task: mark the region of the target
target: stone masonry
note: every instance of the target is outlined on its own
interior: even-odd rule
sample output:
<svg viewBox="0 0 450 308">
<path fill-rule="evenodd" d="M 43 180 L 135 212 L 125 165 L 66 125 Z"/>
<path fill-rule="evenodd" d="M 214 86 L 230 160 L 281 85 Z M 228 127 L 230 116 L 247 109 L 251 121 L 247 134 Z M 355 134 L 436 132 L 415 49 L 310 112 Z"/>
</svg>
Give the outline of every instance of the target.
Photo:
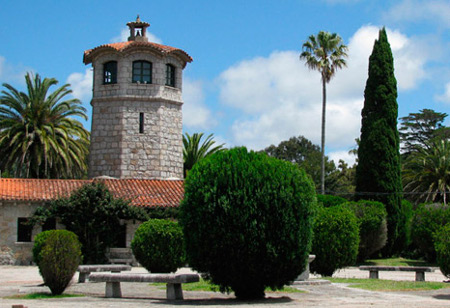
<svg viewBox="0 0 450 308">
<path fill-rule="evenodd" d="M 137 41 L 130 35 L 129 42 L 104 45 L 85 52 L 85 64 L 92 63 L 94 74 L 93 85 L 91 143 L 89 165 L 89 177 L 108 176 L 116 178 L 157 179 L 183 178 L 182 119 L 182 71 L 186 64 L 192 60 L 187 54 L 175 48 L 142 41 Z M 149 61 L 152 65 L 152 83 L 132 83 L 133 67 L 133 61 Z M 117 83 L 104 84 L 104 64 L 110 61 L 117 61 Z M 166 64 L 171 64 L 175 69 L 175 86 L 166 86 Z M 133 22 L 133 29 L 141 27 L 145 30 L 147 24 L 139 21 Z M 140 119 L 143 115 L 143 132 L 140 132 Z"/>
</svg>

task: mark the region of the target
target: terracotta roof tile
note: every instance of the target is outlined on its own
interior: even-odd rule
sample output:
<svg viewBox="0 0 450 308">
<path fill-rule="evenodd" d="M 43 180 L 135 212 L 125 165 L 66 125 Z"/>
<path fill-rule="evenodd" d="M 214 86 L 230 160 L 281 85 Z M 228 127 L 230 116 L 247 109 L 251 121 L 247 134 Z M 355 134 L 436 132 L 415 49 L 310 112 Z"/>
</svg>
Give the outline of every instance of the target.
<svg viewBox="0 0 450 308">
<path fill-rule="evenodd" d="M 5 178 L 0 180 L 0 200 L 19 201 L 49 201 L 61 197 L 65 197 L 69 196 L 71 192 L 86 184 L 96 181 L 103 182 L 108 188 L 114 196 L 130 200 L 132 205 L 147 207 L 178 207 L 184 195 L 184 188 L 182 180 L 149 180 L 127 179 L 105 179 L 83 180 L 59 180 L 37 179 L 17 179 Z"/>
<path fill-rule="evenodd" d="M 83 61 L 86 65 L 87 64 L 91 63 L 95 55 L 100 52 L 110 49 L 118 52 L 122 52 L 130 48 L 140 47 L 153 49 L 154 50 L 166 54 L 177 54 L 181 56 L 185 62 L 192 62 L 192 58 L 184 51 L 180 49 L 173 47 L 155 43 L 151 42 L 126 41 L 117 43 L 105 44 L 99 46 L 92 49 L 87 50 L 84 52 Z"/>
</svg>

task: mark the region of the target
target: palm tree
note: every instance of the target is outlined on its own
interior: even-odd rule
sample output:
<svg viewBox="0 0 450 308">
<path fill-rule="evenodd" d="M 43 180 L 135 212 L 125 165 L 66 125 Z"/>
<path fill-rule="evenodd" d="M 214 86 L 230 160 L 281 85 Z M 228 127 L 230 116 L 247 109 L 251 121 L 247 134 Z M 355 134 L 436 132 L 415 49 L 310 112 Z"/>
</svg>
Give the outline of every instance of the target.
<svg viewBox="0 0 450 308">
<path fill-rule="evenodd" d="M 191 137 L 187 132 L 183 137 L 183 143 L 184 175 L 186 177 L 189 170 L 191 170 L 194 165 L 202 159 L 206 157 L 219 151 L 223 150 L 223 144 L 217 145 L 219 146 L 211 147 L 216 143 L 213 139 L 213 134 L 210 134 L 201 144 L 201 140 L 203 136 L 203 133 L 194 133 Z"/>
<path fill-rule="evenodd" d="M 405 162 L 403 171 L 404 191 L 412 193 L 412 198 L 418 203 L 432 201 L 432 202 L 441 201 L 447 206 L 447 195 L 450 191 L 450 141 L 446 139 L 442 139 L 428 143 L 427 147 L 419 148 L 417 152 L 412 153 Z"/>
<path fill-rule="evenodd" d="M 65 96 L 73 92 L 69 88 L 69 84 L 64 85 L 53 92 L 48 93 L 50 87 L 59 83 L 55 78 L 42 78 L 37 74 L 28 73 L 25 77 L 27 89 L 27 93 L 21 92 L 5 82 L 3 85 L 6 90 L 1 91 L 0 102 L 0 167 L 2 171 L 6 170 L 11 174 L 17 177 L 34 178 L 62 178 L 81 177 L 86 173 L 89 138 L 89 133 L 75 117 L 87 119 L 86 110 L 78 99 L 63 100 Z"/>
<path fill-rule="evenodd" d="M 330 82 L 331 78 L 335 75 L 336 71 L 347 65 L 344 58 L 348 56 L 347 53 L 348 47 L 343 44 L 341 37 L 334 33 L 333 34 L 326 32 L 320 31 L 317 36 L 311 35 L 306 42 L 302 45 L 303 51 L 300 56 L 300 60 L 305 60 L 308 68 L 312 70 L 317 70 L 321 73 L 322 87 L 322 93 L 323 97 L 322 104 L 322 116 L 321 139 L 321 150 L 322 154 L 321 169 L 321 193 L 325 194 L 325 135 L 326 113 L 326 84 Z"/>
</svg>

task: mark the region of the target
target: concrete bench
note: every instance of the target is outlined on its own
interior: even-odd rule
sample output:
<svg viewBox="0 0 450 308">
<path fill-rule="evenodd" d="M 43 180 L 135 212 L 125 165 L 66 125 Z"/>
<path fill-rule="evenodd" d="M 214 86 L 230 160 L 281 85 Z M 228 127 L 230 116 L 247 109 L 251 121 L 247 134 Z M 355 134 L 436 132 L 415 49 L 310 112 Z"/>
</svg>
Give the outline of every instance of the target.
<svg viewBox="0 0 450 308">
<path fill-rule="evenodd" d="M 199 274 L 162 274 L 140 273 L 94 273 L 90 275 L 90 282 L 106 282 L 105 297 L 110 298 L 118 298 L 122 297 L 120 282 L 144 282 L 148 283 L 152 282 L 157 283 L 166 283 L 166 296 L 168 300 L 183 300 L 182 283 L 199 282 Z"/>
<path fill-rule="evenodd" d="M 123 265 L 107 264 L 104 264 L 100 265 L 80 265 L 77 270 L 79 273 L 79 277 L 78 282 L 83 284 L 86 280 L 86 278 L 89 278 L 91 272 L 103 272 L 107 271 L 108 272 L 119 273 L 122 271 L 131 271 L 131 266 L 129 265 Z"/>
<path fill-rule="evenodd" d="M 369 278 L 374 279 L 378 279 L 379 277 L 378 271 L 403 271 L 414 272 L 416 273 L 415 280 L 416 281 L 425 281 L 425 272 L 434 272 L 434 269 L 430 267 L 412 266 L 360 266 L 359 269 L 362 270 L 368 270 L 369 272 Z"/>
</svg>

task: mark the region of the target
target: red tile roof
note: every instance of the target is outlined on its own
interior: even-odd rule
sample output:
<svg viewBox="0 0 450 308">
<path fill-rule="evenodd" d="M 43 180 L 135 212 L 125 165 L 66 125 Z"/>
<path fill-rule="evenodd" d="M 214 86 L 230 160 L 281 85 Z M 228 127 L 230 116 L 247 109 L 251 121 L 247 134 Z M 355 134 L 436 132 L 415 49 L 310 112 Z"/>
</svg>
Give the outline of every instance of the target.
<svg viewBox="0 0 450 308">
<path fill-rule="evenodd" d="M 128 42 L 123 42 L 107 44 L 101 45 L 92 49 L 86 50 L 83 57 L 83 63 L 87 64 L 91 63 L 93 59 L 97 54 L 107 50 L 111 50 L 120 53 L 132 48 L 147 48 L 160 53 L 165 54 L 172 54 L 177 55 L 182 58 L 186 62 L 192 62 L 193 59 L 184 51 L 180 49 L 169 46 L 159 44 L 150 42 L 126 41 Z"/>
<path fill-rule="evenodd" d="M 49 201 L 61 197 L 65 197 L 69 196 L 71 192 L 86 184 L 96 181 L 103 182 L 114 196 L 130 200 L 132 205 L 147 207 L 178 207 L 184 195 L 184 188 L 182 180 L 149 180 L 127 179 L 105 179 L 83 180 L 20 179 L 12 178 L 4 178 L 0 180 L 0 200 L 17 201 Z"/>
</svg>

